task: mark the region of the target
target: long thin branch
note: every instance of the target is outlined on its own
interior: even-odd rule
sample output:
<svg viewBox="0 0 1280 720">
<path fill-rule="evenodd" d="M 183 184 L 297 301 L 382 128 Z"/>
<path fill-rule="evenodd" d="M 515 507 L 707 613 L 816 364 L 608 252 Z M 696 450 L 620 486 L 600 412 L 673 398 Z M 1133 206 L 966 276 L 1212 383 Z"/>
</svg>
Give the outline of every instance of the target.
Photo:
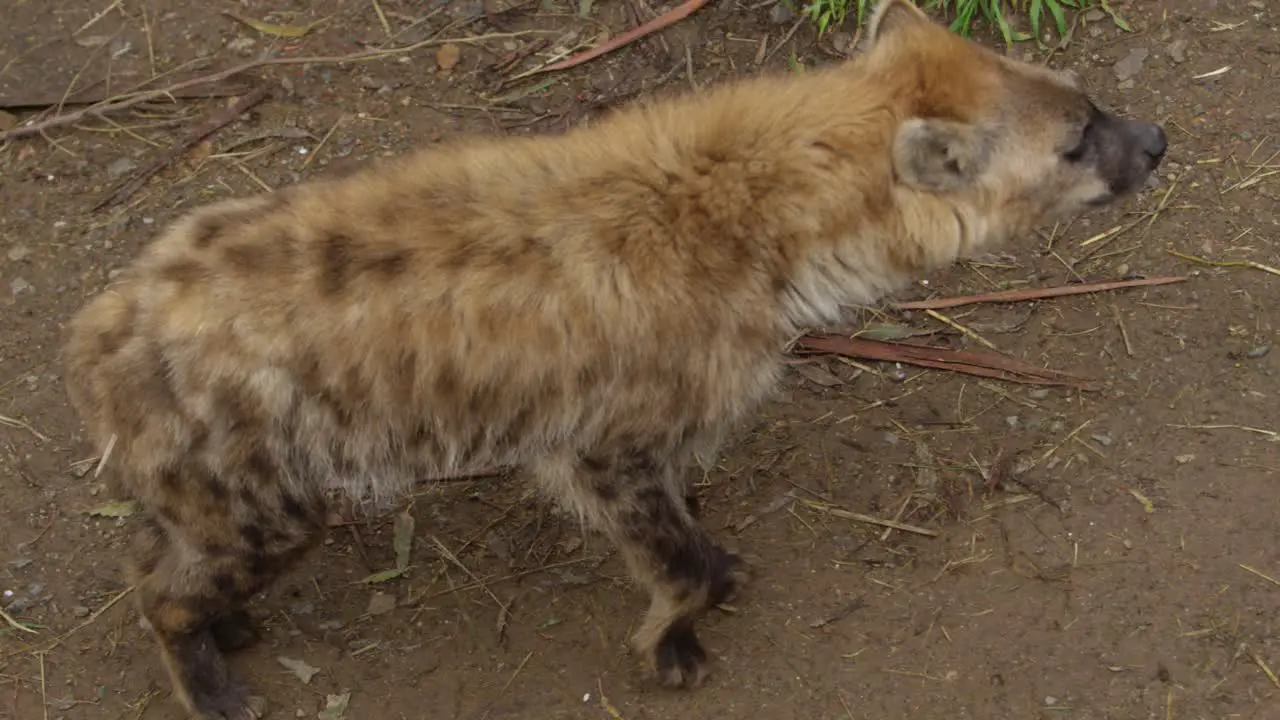
<svg viewBox="0 0 1280 720">
<path fill-rule="evenodd" d="M 72 112 L 60 114 L 43 121 L 17 127 L 0 133 L 0 143 L 13 139 L 43 133 L 51 129 L 76 123 L 88 116 L 116 112 L 153 100 L 166 97 L 177 91 L 201 85 L 218 82 L 243 72 L 266 66 L 308 64 L 334 64 L 372 59 L 406 53 L 426 47 L 451 43 L 472 43 L 486 40 L 505 39 L 525 35 L 532 31 L 510 33 L 494 33 L 478 36 L 458 38 L 434 38 L 400 47 L 363 51 L 341 56 L 277 57 L 263 56 L 225 70 L 183 81 L 164 88 L 139 92 L 114 101 L 95 104 Z"/>
<path fill-rule="evenodd" d="M 688 1 L 647 22 L 631 30 L 616 36 L 592 49 L 545 67 L 539 68 L 524 75 L 528 76 L 561 70 L 582 64 L 667 27 L 687 17 L 706 4 L 710 0 L 688 0 Z"/>
<path fill-rule="evenodd" d="M 1134 287 L 1162 285 L 1187 281 L 1188 277 L 1174 276 L 1115 281 L 1109 281 L 1035 289 L 1001 291 L 978 295 L 893 303 L 891 307 L 902 310 L 935 309 L 943 309 L 978 303 L 994 303 L 1017 302 L 1099 292 Z"/>
<path fill-rule="evenodd" d="M 233 121 L 241 115 L 266 99 L 270 93 L 264 86 L 243 97 L 231 107 L 224 109 L 210 118 L 201 126 L 182 140 L 172 146 L 155 161 L 102 199 L 93 209 L 97 210 L 124 201 L 141 187 L 153 176 L 197 143 Z"/>
</svg>

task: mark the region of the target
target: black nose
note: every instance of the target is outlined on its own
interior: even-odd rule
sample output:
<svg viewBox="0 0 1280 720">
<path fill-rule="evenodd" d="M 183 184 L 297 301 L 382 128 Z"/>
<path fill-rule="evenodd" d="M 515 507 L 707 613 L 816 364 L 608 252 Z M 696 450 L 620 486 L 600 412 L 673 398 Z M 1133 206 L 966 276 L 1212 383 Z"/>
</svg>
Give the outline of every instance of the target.
<svg viewBox="0 0 1280 720">
<path fill-rule="evenodd" d="M 1143 150 L 1153 161 L 1158 162 L 1164 157 L 1167 149 L 1167 139 L 1164 130 L 1158 125 L 1150 123 L 1143 123 L 1139 131 L 1140 142 Z"/>
</svg>

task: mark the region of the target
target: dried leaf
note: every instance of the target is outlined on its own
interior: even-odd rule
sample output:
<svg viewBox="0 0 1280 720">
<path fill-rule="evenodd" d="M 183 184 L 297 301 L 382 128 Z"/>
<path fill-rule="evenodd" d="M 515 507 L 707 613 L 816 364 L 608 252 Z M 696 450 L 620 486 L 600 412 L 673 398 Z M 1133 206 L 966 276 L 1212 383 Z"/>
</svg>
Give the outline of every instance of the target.
<svg viewBox="0 0 1280 720">
<path fill-rule="evenodd" d="M 0 132 L 7 131 L 12 129 L 18 125 L 18 118 L 13 114 L 0 110 Z"/>
<path fill-rule="evenodd" d="M 361 584 L 380 584 L 402 576 L 408 570 L 408 566 L 404 568 L 395 568 L 371 574 L 367 576 L 360 581 Z"/>
<path fill-rule="evenodd" d="M 460 59 L 461 50 L 460 46 L 454 43 L 446 43 L 437 50 L 436 59 L 437 64 L 440 70 L 444 71 L 448 71 L 457 65 Z"/>
<path fill-rule="evenodd" d="M 131 501 L 119 500 L 121 501 L 111 501 L 90 510 L 88 514 L 91 516 L 115 518 L 127 517 L 133 515 L 139 508 L 135 502 Z"/>
<path fill-rule="evenodd" d="M 324 19 L 303 26 L 268 23 L 252 18 L 245 17 L 229 12 L 223 12 L 228 16 L 264 34 L 285 38 L 301 38 L 323 23 Z"/>
<path fill-rule="evenodd" d="M 317 716 L 318 720 L 343 720 L 350 700 L 350 693 L 346 692 L 339 695 L 327 695 L 325 709 L 319 712 Z"/>
<path fill-rule="evenodd" d="M 393 545 L 395 552 L 395 568 L 402 572 L 408 568 L 415 524 L 415 518 L 406 510 L 395 517 L 393 529 Z"/>
<path fill-rule="evenodd" d="M 302 660 L 295 659 L 282 656 L 278 656 L 277 661 L 284 667 L 297 677 L 304 684 L 309 684 L 312 679 L 321 669 L 310 665 Z"/>
</svg>

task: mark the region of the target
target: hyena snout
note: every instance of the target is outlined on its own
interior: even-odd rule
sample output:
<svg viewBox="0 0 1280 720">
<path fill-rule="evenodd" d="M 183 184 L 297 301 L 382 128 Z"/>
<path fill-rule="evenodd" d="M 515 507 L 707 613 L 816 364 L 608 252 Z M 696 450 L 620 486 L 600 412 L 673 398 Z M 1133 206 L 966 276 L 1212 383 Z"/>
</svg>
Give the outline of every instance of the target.
<svg viewBox="0 0 1280 720">
<path fill-rule="evenodd" d="M 1149 177 L 1162 163 L 1168 148 L 1166 133 L 1160 125 L 1149 122 L 1127 119 L 1105 114 L 1097 121 L 1102 139 L 1100 144 L 1105 148 L 1099 167 L 1108 184 L 1109 195 L 1096 204 L 1104 204 L 1118 197 L 1123 197 L 1141 189 Z"/>
</svg>

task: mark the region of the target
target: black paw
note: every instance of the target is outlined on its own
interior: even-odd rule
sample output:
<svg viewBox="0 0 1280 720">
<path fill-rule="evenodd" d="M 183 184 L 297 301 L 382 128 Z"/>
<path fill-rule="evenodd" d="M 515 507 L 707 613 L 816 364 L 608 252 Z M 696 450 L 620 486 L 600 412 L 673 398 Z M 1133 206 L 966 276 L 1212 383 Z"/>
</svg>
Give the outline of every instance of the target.
<svg viewBox="0 0 1280 720">
<path fill-rule="evenodd" d="M 266 714 L 266 702 L 264 698 L 253 695 L 250 687 L 230 670 L 216 645 L 211 631 L 202 631 L 175 638 L 164 644 L 175 688 L 175 694 L 182 699 L 192 715 L 199 720 L 258 720 Z"/>
<path fill-rule="evenodd" d="M 259 639 L 259 634 L 250 614 L 242 609 L 232 612 L 214 621 L 210 626 L 210 630 L 217 648 L 223 652 L 232 652 L 249 647 Z"/>
<path fill-rule="evenodd" d="M 699 686 L 707 675 L 708 656 L 696 636 L 692 619 L 685 619 L 673 624 L 659 642 L 655 650 L 654 664 L 658 680 L 665 688 L 691 688 Z"/>
<path fill-rule="evenodd" d="M 708 607 L 732 601 L 736 596 L 742 585 L 746 583 L 749 578 L 749 572 L 746 564 L 739 555 L 719 548 L 712 564 L 711 582 L 708 593 Z"/>
</svg>

